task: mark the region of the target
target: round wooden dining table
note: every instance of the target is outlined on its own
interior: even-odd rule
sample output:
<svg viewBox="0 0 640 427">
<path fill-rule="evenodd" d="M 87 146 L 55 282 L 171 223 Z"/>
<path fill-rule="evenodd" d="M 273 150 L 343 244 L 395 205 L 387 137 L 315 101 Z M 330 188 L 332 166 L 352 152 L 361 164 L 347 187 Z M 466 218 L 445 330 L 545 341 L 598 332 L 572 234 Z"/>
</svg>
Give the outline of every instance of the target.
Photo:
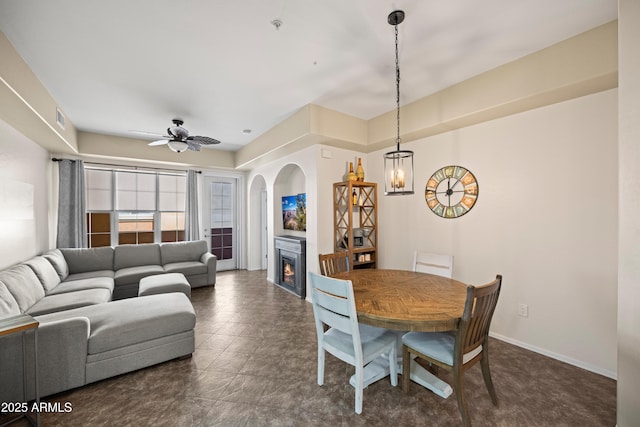
<svg viewBox="0 0 640 427">
<path fill-rule="evenodd" d="M 430 274 L 402 270 L 380 269 L 357 269 L 336 274 L 335 278 L 350 280 L 353 285 L 356 308 L 359 321 L 373 326 L 404 331 L 438 332 L 455 330 L 463 313 L 466 296 L 467 285 L 453 279 Z"/>
<path fill-rule="evenodd" d="M 438 275 L 401 270 L 379 269 L 356 269 L 351 271 L 335 274 L 334 278 L 352 281 L 358 321 L 373 326 L 401 331 L 441 332 L 455 330 L 463 313 L 466 297 L 467 284 Z M 451 395 L 453 391 L 450 385 L 435 376 L 418 364 L 412 361 L 410 374 L 412 380 L 445 398 Z M 385 358 L 381 357 L 365 367 L 364 382 L 366 386 L 389 375 L 389 367 Z M 399 360 L 398 366 L 401 373 L 401 334 L 398 334 Z"/>
</svg>

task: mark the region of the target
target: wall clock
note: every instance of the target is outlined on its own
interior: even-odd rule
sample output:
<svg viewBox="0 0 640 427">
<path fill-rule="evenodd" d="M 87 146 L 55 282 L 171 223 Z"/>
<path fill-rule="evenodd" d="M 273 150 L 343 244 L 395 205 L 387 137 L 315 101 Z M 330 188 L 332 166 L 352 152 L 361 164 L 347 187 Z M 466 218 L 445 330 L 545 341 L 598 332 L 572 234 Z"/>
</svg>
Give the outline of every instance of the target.
<svg viewBox="0 0 640 427">
<path fill-rule="evenodd" d="M 477 200 L 478 194 L 478 184 L 474 175 L 464 167 L 452 165 L 446 166 L 438 170 L 431 176 L 427 182 L 425 190 L 425 199 L 428 206 L 436 215 L 445 218 L 457 218 L 467 213 L 473 207 Z"/>
</svg>

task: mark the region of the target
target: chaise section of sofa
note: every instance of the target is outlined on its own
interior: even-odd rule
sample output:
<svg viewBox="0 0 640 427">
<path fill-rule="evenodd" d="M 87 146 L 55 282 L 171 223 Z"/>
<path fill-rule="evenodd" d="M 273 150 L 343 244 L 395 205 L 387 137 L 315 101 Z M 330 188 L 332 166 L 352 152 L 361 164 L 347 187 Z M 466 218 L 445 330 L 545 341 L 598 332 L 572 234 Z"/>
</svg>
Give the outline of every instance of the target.
<svg viewBox="0 0 640 427">
<path fill-rule="evenodd" d="M 194 310 L 188 298 L 182 293 L 170 293 L 127 299 L 48 314 L 35 317 L 41 323 L 38 332 L 38 363 L 40 396 L 46 396 L 187 355 L 195 351 L 194 330 L 196 319 Z M 20 335 L 14 335 L 0 338 L 0 376 L 4 384 L 0 389 L 0 401 L 20 401 L 22 397 L 22 374 L 23 370 Z M 30 400 L 36 396 L 33 386 L 33 340 L 30 331 L 25 340 L 27 360 L 27 395 Z"/>
<path fill-rule="evenodd" d="M 88 321 L 85 374 L 85 384 L 125 373 L 190 354 L 195 351 L 194 330 L 196 318 L 194 309 L 188 298 L 183 293 L 169 293 L 119 300 L 108 303 L 61 312 L 38 317 L 39 322 L 47 323 L 79 318 Z M 51 367 L 42 367 L 45 371 Z"/>
</svg>

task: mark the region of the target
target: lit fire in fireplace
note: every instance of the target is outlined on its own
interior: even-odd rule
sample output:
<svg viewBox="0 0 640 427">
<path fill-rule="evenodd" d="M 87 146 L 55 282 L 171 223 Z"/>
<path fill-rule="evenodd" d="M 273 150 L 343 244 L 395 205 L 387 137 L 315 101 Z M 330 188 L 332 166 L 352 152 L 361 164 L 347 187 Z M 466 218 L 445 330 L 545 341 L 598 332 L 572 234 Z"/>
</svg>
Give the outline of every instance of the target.
<svg viewBox="0 0 640 427">
<path fill-rule="evenodd" d="M 295 285 L 295 270 L 291 263 L 287 261 L 284 261 L 283 274 L 283 282 L 290 285 Z"/>
</svg>

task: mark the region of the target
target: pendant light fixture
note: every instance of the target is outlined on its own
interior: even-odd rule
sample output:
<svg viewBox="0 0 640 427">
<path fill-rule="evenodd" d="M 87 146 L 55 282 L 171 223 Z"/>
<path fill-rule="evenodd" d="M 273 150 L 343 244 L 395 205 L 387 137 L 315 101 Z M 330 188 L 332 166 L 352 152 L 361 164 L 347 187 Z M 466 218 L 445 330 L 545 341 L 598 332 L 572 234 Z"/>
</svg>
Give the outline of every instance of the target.
<svg viewBox="0 0 640 427">
<path fill-rule="evenodd" d="M 414 194 L 414 177 L 413 152 L 408 150 L 400 150 L 400 73 L 398 51 L 398 25 L 404 21 L 405 13 L 399 9 L 389 14 L 387 22 L 395 27 L 395 55 L 396 77 L 396 111 L 397 127 L 396 150 L 387 152 L 384 156 L 385 195 L 405 195 Z"/>
</svg>

